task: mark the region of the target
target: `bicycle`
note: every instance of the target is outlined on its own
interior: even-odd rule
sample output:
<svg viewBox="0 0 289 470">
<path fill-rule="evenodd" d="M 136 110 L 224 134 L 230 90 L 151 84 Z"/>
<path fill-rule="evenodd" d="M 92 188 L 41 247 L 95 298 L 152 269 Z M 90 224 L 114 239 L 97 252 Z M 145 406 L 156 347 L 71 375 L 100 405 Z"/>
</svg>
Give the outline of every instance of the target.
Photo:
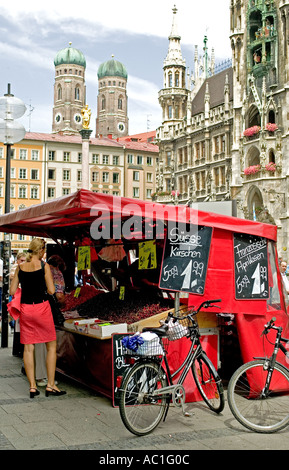
<svg viewBox="0 0 289 470">
<path fill-rule="evenodd" d="M 244 364 L 237 369 L 232 376 L 228 384 L 227 397 L 229 406 L 234 417 L 245 427 L 253 431 L 261 433 L 271 433 L 276 432 L 286 427 L 289 423 L 289 370 L 283 365 L 276 360 L 279 349 L 287 357 L 289 357 L 288 351 L 282 343 L 289 343 L 289 339 L 282 337 L 282 327 L 275 326 L 276 318 L 272 318 L 265 326 L 261 335 L 272 345 L 267 336 L 270 330 L 276 330 L 276 335 L 273 353 L 270 357 L 254 357 L 254 360 Z"/>
<path fill-rule="evenodd" d="M 153 431 L 159 424 L 161 420 L 165 421 L 171 401 L 176 407 L 181 407 L 185 416 L 190 415 L 184 410 L 185 398 L 185 390 L 183 384 L 191 368 L 195 383 L 203 399 L 212 411 L 219 413 L 224 409 L 225 402 L 222 382 L 215 368 L 202 347 L 200 339 L 200 333 L 198 325 L 194 318 L 201 308 L 219 307 L 213 304 L 222 300 L 204 301 L 196 310 L 190 309 L 188 315 L 182 316 L 177 314 L 169 313 L 168 317 L 163 325 L 159 327 L 144 328 L 142 333 L 155 333 L 155 351 L 150 344 L 144 346 L 143 353 L 139 352 L 143 346 L 138 347 L 137 353 L 127 350 L 129 360 L 131 356 L 136 362 L 128 369 L 119 388 L 120 396 L 119 407 L 121 419 L 128 430 L 138 436 L 145 435 Z M 174 372 L 170 372 L 167 355 L 167 351 L 170 340 L 179 339 L 185 336 L 191 341 L 190 349 L 183 362 Z M 177 383 L 173 384 L 173 380 L 180 373 Z"/>
</svg>

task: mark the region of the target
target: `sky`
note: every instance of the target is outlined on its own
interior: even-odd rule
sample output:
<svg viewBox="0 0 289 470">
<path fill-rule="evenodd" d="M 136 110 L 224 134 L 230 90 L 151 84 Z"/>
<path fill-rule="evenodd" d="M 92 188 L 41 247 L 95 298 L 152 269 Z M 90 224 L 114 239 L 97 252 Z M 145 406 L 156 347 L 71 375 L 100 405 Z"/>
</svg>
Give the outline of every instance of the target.
<svg viewBox="0 0 289 470">
<path fill-rule="evenodd" d="M 192 0 L 108 0 L 87 0 L 82 3 L 65 0 L 11 0 L 0 4 L 0 56 L 1 60 L 0 87 L 0 97 L 7 93 L 7 84 L 11 83 L 11 93 L 26 104 L 27 110 L 21 121 L 28 132 L 52 132 L 53 89 L 55 76 L 54 59 L 58 51 L 67 47 L 71 41 L 73 47 L 80 50 L 86 58 L 86 101 L 92 111 L 91 126 L 95 135 L 95 122 L 97 110 L 98 79 L 97 72 L 100 64 L 110 59 L 112 55 L 126 67 L 128 74 L 127 94 L 128 100 L 129 134 L 133 134 L 156 129 L 161 123 L 161 110 L 158 100 L 158 92 L 163 86 L 163 63 L 167 54 L 173 16 L 172 10 L 175 4 L 177 8 L 177 25 L 181 41 L 182 54 L 188 68 L 193 71 L 195 45 L 198 45 L 198 53 L 202 56 L 203 40 L 207 34 L 209 55 L 213 47 L 217 63 L 231 58 L 230 39 L 230 0 L 203 0 L 199 2 Z"/>
</svg>

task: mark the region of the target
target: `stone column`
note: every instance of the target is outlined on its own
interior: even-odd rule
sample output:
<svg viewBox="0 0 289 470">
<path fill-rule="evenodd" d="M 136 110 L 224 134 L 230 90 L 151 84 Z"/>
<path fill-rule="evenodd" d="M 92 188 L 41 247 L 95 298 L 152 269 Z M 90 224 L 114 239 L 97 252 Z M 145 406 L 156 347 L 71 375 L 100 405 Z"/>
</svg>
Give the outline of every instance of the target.
<svg viewBox="0 0 289 470">
<path fill-rule="evenodd" d="M 80 133 L 82 137 L 82 189 L 89 189 L 89 141 L 92 130 L 90 129 L 82 129 L 81 128 Z"/>
</svg>

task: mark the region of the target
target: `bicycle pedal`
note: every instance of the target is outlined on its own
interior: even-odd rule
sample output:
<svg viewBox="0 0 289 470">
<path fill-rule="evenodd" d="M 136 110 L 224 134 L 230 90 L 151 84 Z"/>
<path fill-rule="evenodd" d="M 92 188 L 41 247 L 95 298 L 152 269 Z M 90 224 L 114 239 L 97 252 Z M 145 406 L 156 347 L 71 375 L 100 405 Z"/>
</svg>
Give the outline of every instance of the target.
<svg viewBox="0 0 289 470">
<path fill-rule="evenodd" d="M 182 413 L 184 417 L 190 417 L 194 414 L 185 410 L 184 403 L 182 406 Z"/>
</svg>

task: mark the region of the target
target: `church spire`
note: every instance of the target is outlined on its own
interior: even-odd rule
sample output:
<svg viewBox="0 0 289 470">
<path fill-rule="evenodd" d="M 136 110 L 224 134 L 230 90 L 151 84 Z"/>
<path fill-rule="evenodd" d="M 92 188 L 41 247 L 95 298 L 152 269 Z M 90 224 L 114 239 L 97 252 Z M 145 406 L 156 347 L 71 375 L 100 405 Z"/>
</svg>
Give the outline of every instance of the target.
<svg viewBox="0 0 289 470">
<path fill-rule="evenodd" d="M 168 39 L 169 39 L 169 47 L 167 56 L 164 62 L 164 66 L 175 65 L 180 65 L 185 66 L 185 61 L 182 56 L 181 47 L 180 40 L 181 42 L 181 37 L 178 33 L 177 22 L 176 18 L 177 12 L 178 11 L 175 5 L 173 9 L 172 8 L 173 14 L 173 20 L 172 24 L 171 33 Z"/>
<path fill-rule="evenodd" d="M 170 33 L 169 39 L 173 38 L 177 38 L 181 39 L 181 38 L 178 33 L 177 29 L 176 15 L 178 10 L 177 9 L 175 5 L 174 6 L 173 10 L 172 8 L 173 14 L 173 18 L 171 34 Z"/>
</svg>

